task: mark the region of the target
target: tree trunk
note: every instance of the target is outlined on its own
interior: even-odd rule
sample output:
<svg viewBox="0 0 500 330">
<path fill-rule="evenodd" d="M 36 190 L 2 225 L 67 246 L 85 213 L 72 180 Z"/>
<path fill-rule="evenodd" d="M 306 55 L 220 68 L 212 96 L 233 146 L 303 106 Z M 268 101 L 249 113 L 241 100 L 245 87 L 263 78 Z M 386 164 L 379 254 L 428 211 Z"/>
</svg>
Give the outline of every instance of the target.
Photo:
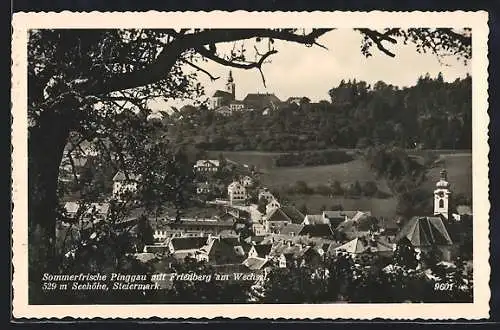
<svg viewBox="0 0 500 330">
<path fill-rule="evenodd" d="M 41 280 L 44 272 L 56 272 L 58 263 L 55 254 L 57 205 L 58 201 L 57 194 L 57 187 L 59 168 L 62 159 L 64 148 L 69 136 L 69 129 L 57 114 L 50 112 L 41 117 L 38 125 L 29 130 L 28 145 L 28 190 L 29 200 L 28 227 L 29 233 L 28 242 L 29 250 L 28 254 L 29 270 L 29 304 L 42 303 L 44 298 Z"/>
</svg>

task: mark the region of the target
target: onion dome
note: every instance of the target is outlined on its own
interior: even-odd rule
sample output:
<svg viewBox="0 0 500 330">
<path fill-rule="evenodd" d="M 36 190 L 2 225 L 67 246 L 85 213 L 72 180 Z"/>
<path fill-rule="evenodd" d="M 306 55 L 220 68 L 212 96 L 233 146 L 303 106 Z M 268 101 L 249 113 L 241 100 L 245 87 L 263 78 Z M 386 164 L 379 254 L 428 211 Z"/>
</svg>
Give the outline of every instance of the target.
<svg viewBox="0 0 500 330">
<path fill-rule="evenodd" d="M 447 172 L 444 168 L 440 173 L 440 179 L 436 184 L 436 188 L 447 189 L 451 186 L 447 180 Z"/>
</svg>

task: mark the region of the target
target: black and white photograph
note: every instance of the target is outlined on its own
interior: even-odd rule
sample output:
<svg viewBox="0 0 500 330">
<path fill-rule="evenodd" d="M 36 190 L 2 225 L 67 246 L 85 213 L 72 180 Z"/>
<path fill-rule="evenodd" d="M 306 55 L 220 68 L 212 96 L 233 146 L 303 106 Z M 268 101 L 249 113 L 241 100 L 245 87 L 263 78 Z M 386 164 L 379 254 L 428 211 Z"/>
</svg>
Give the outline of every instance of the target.
<svg viewBox="0 0 500 330">
<path fill-rule="evenodd" d="M 242 21 L 250 13 L 200 14 L 195 27 L 179 13 L 161 23 L 136 13 L 136 23 L 124 13 L 104 18 L 65 13 L 67 26 L 53 17 L 19 15 L 19 56 L 12 55 L 19 83 L 13 90 L 14 213 L 14 300 L 23 306 L 19 311 L 39 311 L 42 316 L 59 311 L 54 306 L 65 306 L 57 316 L 85 316 L 85 309 L 103 311 L 99 316 L 117 317 L 110 305 L 123 305 L 130 312 L 162 317 L 145 305 L 186 306 L 193 317 L 224 316 L 222 305 L 256 306 L 269 311 L 245 315 L 276 315 L 286 318 L 306 304 L 318 305 L 323 316 L 340 317 L 345 306 L 386 306 L 375 316 L 406 315 L 410 318 L 426 317 L 423 311 L 449 318 L 460 309 L 472 317 L 488 314 L 488 206 L 486 41 L 488 32 L 485 13 L 397 13 L 378 19 L 375 13 L 356 17 L 343 23 L 312 13 L 299 13 L 307 24 L 293 23 L 292 16 L 257 13 L 249 26 Z M 401 315 L 396 310 L 412 305 Z M 202 312 L 211 305 L 210 315 Z"/>
</svg>

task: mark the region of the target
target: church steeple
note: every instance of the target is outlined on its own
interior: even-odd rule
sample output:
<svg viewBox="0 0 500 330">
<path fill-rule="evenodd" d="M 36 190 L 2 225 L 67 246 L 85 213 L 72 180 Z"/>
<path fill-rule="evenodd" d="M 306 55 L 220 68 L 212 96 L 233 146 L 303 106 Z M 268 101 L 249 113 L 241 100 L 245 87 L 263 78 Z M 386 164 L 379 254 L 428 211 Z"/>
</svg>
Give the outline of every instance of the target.
<svg viewBox="0 0 500 330">
<path fill-rule="evenodd" d="M 235 97 L 235 85 L 232 74 L 232 72 L 230 69 L 228 79 L 226 85 L 226 91 L 232 95 L 232 98 L 234 101 Z"/>
<path fill-rule="evenodd" d="M 447 172 L 444 168 L 440 173 L 440 180 L 436 184 L 436 188 L 434 191 L 434 215 L 439 215 L 439 214 L 443 215 L 448 220 L 449 210 L 449 198 L 451 193 L 449 189 L 450 185 L 447 179 Z"/>
</svg>

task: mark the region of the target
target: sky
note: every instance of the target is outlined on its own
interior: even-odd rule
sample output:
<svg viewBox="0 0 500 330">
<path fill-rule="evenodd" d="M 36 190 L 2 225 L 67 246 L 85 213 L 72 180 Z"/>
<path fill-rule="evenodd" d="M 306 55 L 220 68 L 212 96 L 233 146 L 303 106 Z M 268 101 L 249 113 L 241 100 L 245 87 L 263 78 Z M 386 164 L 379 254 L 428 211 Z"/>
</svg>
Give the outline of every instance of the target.
<svg viewBox="0 0 500 330">
<path fill-rule="evenodd" d="M 376 47 L 372 48 L 372 57 L 367 58 L 362 55 L 360 50 L 362 37 L 360 33 L 350 29 L 339 29 L 327 33 L 318 39 L 318 42 L 328 48 L 327 50 L 317 46 L 310 47 L 300 44 L 288 42 L 276 41 L 274 47 L 279 52 L 269 57 L 270 62 L 263 65 L 263 72 L 267 81 L 264 87 L 259 71 L 255 69 L 247 70 L 232 68 L 233 77 L 236 84 L 236 99 L 242 99 L 249 93 L 273 93 L 282 100 L 295 96 L 307 96 L 314 102 L 321 100 L 329 100 L 328 92 L 332 87 L 337 86 L 342 79 L 353 79 L 365 81 L 372 85 L 379 80 L 402 87 L 415 85 L 419 76 L 430 73 L 431 77 L 436 77 L 438 73 L 442 71 L 445 81 L 452 81 L 471 72 L 471 66 L 452 58 L 444 58 L 441 64 L 434 54 L 419 54 L 413 44 L 405 45 L 401 42 L 396 45 L 386 44 L 387 48 L 397 55 L 393 58 L 388 56 L 379 51 Z M 214 62 L 210 61 L 198 63 L 202 68 L 208 71 L 213 75 L 220 78 L 212 82 L 208 76 L 200 71 L 198 75 L 200 83 L 205 87 L 206 96 L 211 96 L 218 89 L 223 89 L 230 69 Z M 253 48 L 255 41 L 246 39 L 247 54 L 254 56 L 255 52 Z M 232 43 L 218 46 L 218 50 L 225 51 L 229 50 L 233 47 Z M 162 108 L 165 104 L 160 101 L 150 105 L 153 111 L 157 108 Z M 261 54 L 267 49 L 267 42 L 259 44 Z M 176 100 L 168 103 L 178 105 L 192 102 Z"/>
</svg>

